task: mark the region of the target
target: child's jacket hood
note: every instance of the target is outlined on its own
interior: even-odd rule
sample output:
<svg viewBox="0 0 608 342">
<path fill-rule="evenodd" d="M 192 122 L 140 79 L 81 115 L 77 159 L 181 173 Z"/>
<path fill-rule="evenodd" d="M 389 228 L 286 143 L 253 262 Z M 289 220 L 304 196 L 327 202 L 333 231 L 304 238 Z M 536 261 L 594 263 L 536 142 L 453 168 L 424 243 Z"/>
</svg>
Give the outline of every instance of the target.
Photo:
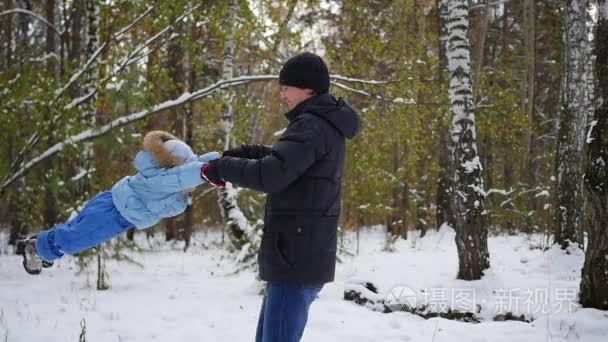
<svg viewBox="0 0 608 342">
<path fill-rule="evenodd" d="M 112 188 L 112 195 L 114 203 L 121 215 L 138 228 L 147 228 L 159 222 L 162 218 L 175 216 L 181 214 L 186 208 L 188 204 L 188 197 L 183 192 L 205 183 L 200 175 L 201 169 L 205 162 L 220 157 L 217 153 L 204 155 L 194 161 L 183 163 L 174 159 L 164 146 L 164 142 L 176 139 L 173 135 L 162 131 L 154 131 L 147 134 L 144 139 L 143 148 L 136 156 L 133 163 L 138 172 L 135 176 L 126 176 Z"/>
</svg>

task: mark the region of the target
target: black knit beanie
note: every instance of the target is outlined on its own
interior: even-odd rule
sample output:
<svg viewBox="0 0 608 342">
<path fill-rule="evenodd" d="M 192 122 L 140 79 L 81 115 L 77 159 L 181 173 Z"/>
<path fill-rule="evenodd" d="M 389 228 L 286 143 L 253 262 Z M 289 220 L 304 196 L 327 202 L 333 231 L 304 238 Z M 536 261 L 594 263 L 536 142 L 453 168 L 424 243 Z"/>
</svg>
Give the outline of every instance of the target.
<svg viewBox="0 0 608 342">
<path fill-rule="evenodd" d="M 279 84 L 303 88 L 312 89 L 318 94 L 326 93 L 329 91 L 330 81 L 328 69 L 322 58 L 315 54 L 306 52 L 289 59 L 284 65 L 280 72 L 279 79 Z"/>
</svg>

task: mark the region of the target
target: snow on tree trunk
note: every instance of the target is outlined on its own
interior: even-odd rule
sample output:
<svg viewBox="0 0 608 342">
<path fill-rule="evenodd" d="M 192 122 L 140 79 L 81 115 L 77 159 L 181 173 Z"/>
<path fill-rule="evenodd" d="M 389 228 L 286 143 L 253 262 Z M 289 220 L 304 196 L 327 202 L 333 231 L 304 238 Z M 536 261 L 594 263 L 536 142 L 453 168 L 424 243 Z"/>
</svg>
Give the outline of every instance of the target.
<svg viewBox="0 0 608 342">
<path fill-rule="evenodd" d="M 99 4 L 93 0 L 85 0 L 78 2 L 74 2 L 72 22 L 74 29 L 80 29 L 80 25 L 75 23 L 86 13 L 86 47 L 85 51 L 87 60 L 94 59 L 85 75 L 85 83 L 84 87 L 73 87 L 70 93 L 72 97 L 77 98 L 82 96 L 83 91 L 89 93 L 94 89 L 99 77 L 99 65 L 93 56 L 97 53 L 99 39 L 98 35 L 99 29 L 99 17 L 100 13 Z M 93 142 L 87 142 L 83 146 L 78 156 L 73 160 L 68 163 L 74 169 L 69 172 L 74 175 L 85 175 L 81 177 L 74 177 L 75 184 L 73 190 L 76 203 L 71 207 L 76 208 L 89 198 L 91 187 L 90 174 L 95 167 L 95 151 Z M 90 128 L 96 127 L 97 110 L 96 105 L 98 96 L 95 94 L 91 99 L 83 108 L 83 112 L 80 123 L 83 127 Z M 80 41 L 69 53 L 70 57 L 75 59 L 69 61 L 72 63 L 77 63 L 79 59 Z M 80 32 L 73 32 L 72 35 L 76 37 L 80 37 Z"/>
<path fill-rule="evenodd" d="M 96 0 L 87 0 L 87 60 L 89 60 L 99 47 L 99 39 L 98 35 L 99 27 L 99 20 L 100 10 L 99 5 Z M 95 59 L 89 70 L 87 76 L 87 84 L 85 93 L 91 93 L 95 88 L 98 75 L 98 63 Z M 90 102 L 92 104 L 86 109 L 85 120 L 87 120 L 87 126 L 91 127 L 95 127 L 96 123 L 95 120 L 95 106 L 97 95 L 94 95 Z"/>
<path fill-rule="evenodd" d="M 99 76 L 99 63 L 95 60 L 88 70 L 85 89 L 85 93 L 94 93 L 90 101 L 84 109 L 83 122 L 85 126 L 94 129 L 97 122 L 97 106 L 98 92 L 94 92 Z M 86 55 L 88 61 L 95 54 L 99 47 L 99 30 L 100 6 L 97 0 L 87 0 L 87 40 Z M 106 253 L 104 250 L 105 246 L 102 244 L 96 248 L 97 264 L 97 290 L 107 290 L 109 287 L 109 279 L 106 268 Z M 93 142 L 89 142 L 84 144 L 83 150 L 81 154 L 81 165 L 86 174 L 90 174 L 95 167 L 95 151 Z M 87 193 L 90 185 L 87 181 L 88 177 L 82 177 L 84 182 L 81 186 L 83 193 Z"/>
<path fill-rule="evenodd" d="M 99 47 L 99 20 L 100 10 L 99 5 L 96 0 L 87 0 L 86 6 L 87 14 L 86 56 L 87 60 L 91 59 Z M 98 96 L 96 91 L 95 93 L 84 109 L 83 122 L 84 126 L 90 128 L 96 127 L 96 120 L 97 114 L 96 105 Z M 92 142 L 85 143 L 81 155 L 81 164 L 87 175 L 94 167 L 94 160 L 95 154 Z M 94 91 L 99 77 L 99 63 L 95 59 L 86 73 L 86 80 L 85 93 L 90 93 Z M 82 190 L 87 191 L 88 186 L 84 185 Z M 85 183 L 88 177 L 83 177 Z"/>
<path fill-rule="evenodd" d="M 440 133 L 438 134 L 440 147 L 439 156 L 439 164 L 442 170 L 438 178 L 436 205 L 437 227 L 439 227 L 445 222 L 452 226 L 454 221 L 453 216 L 450 210 L 451 184 L 452 180 L 449 172 L 450 156 L 449 158 L 448 124 L 442 124 Z M 447 46 L 447 0 L 437 0 L 436 3 L 438 14 L 437 18 L 438 28 L 438 49 L 440 57 L 439 60 L 438 77 L 442 85 L 444 84 L 447 65 L 445 49 Z M 442 115 L 442 123 L 447 122 L 448 111 L 442 109 L 440 115 Z"/>
<path fill-rule="evenodd" d="M 451 173 L 453 177 L 453 188 L 451 202 L 451 210 L 454 214 L 454 228 L 456 232 L 456 242 L 459 260 L 458 278 L 466 280 L 481 279 L 483 271 L 489 267 L 489 254 L 487 246 L 487 233 L 486 217 L 483 211 L 485 194 L 483 187 L 482 166 L 477 152 L 475 122 L 473 102 L 473 92 L 471 80 L 470 47 L 467 36 L 469 25 L 469 5 L 467 0 L 452 0 L 447 3 L 447 16 L 446 21 L 448 36 L 446 50 L 449 74 L 449 97 L 451 105 L 452 123 L 450 132 L 451 138 Z"/>
<path fill-rule="evenodd" d="M 184 112 L 182 120 L 182 135 L 186 143 L 190 146 L 194 146 L 193 128 L 193 109 L 192 103 L 186 103 L 184 106 Z M 185 89 L 190 92 L 194 91 L 195 78 L 196 74 L 191 65 L 191 48 L 185 48 L 184 53 L 183 70 L 185 81 Z M 183 221 L 184 229 L 183 235 L 184 243 L 184 252 L 187 251 L 190 245 L 194 221 L 192 204 L 194 204 L 190 197 L 189 204 L 185 212 Z M 190 37 L 191 41 L 197 41 L 195 26 L 195 22 L 193 16 L 189 14 L 188 21 L 190 28 Z M 193 8 L 192 1 L 188 1 L 188 7 Z"/>
<path fill-rule="evenodd" d="M 565 85 L 563 96 L 563 106 L 558 133 L 556 152 L 556 195 L 555 207 L 556 237 L 555 242 L 565 248 L 571 243 L 575 243 L 582 247 L 583 202 L 582 183 L 582 157 L 587 113 L 590 107 L 590 100 L 588 94 L 588 83 L 586 79 L 590 57 L 586 21 L 588 0 L 569 0 L 564 8 L 565 45 L 566 55 Z"/>
<path fill-rule="evenodd" d="M 218 202 L 226 227 L 231 247 L 235 250 L 241 251 L 239 258 L 243 261 L 250 260 L 257 250 L 252 242 L 255 240 L 255 230 L 250 224 L 240 208 L 238 204 L 238 192 L 231 184 L 227 184 L 226 188 L 222 189 L 218 189 Z M 232 0 L 228 9 L 228 14 L 225 26 L 226 39 L 225 40 L 222 61 L 222 75 L 224 80 L 229 80 L 233 78 L 234 38 L 238 8 L 237 0 Z M 224 150 L 229 149 L 231 145 L 234 107 L 231 105 L 235 94 L 231 91 L 226 91 L 224 95 L 225 105 L 226 109 L 221 119 L 221 126 L 224 132 Z"/>
<path fill-rule="evenodd" d="M 591 307 L 608 311 L 608 156 L 608 39 L 608 0 L 600 0 L 598 4 L 598 22 L 595 34 L 595 49 L 596 57 L 595 72 L 597 76 L 600 99 L 602 103 L 595 111 L 587 141 L 589 145 L 587 171 L 585 175 L 585 185 L 591 218 L 588 230 L 588 242 L 582 274 L 580 289 L 580 297 L 583 307 Z"/>
<path fill-rule="evenodd" d="M 45 46 L 45 51 L 48 56 L 56 56 L 57 49 L 55 37 L 55 32 L 51 26 L 55 26 L 56 4 L 54 0 L 50 0 L 46 2 L 46 21 L 51 24 L 46 27 Z M 58 221 L 59 213 L 59 207 L 57 201 L 56 195 L 51 186 L 45 186 L 43 195 L 44 199 L 45 207 L 43 215 L 44 222 L 44 226 L 52 226 Z M 58 60 L 50 57 L 45 63 L 49 73 L 53 75 L 58 83 Z M 56 168 L 55 163 L 51 160 L 47 160 L 39 175 L 44 182 L 50 181 L 48 174 L 48 170 L 52 170 Z M 54 140 L 56 126 L 52 124 L 45 127 L 49 136 L 49 141 Z M 51 111 L 46 111 L 44 117 L 45 122 L 49 122 L 52 115 Z"/>
<path fill-rule="evenodd" d="M 46 49 L 46 53 L 50 56 L 52 55 L 57 56 L 57 48 L 56 33 L 52 27 L 48 26 L 46 29 L 46 35 L 45 39 Z M 47 0 L 46 5 L 46 19 L 51 25 L 55 25 L 56 21 L 56 15 L 57 5 L 55 0 Z M 59 69 L 59 58 L 51 58 L 47 59 L 47 67 L 53 74 L 56 82 L 59 82 L 59 76 L 60 78 Z"/>
</svg>

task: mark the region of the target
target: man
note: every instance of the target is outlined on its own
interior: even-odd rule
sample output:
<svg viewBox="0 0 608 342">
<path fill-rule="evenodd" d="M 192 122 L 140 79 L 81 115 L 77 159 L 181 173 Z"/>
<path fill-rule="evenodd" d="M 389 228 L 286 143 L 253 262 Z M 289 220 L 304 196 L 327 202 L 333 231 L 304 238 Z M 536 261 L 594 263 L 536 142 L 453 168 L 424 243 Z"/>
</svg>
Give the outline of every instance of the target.
<svg viewBox="0 0 608 342">
<path fill-rule="evenodd" d="M 289 59 L 280 71 L 281 99 L 288 107 L 287 117 L 289 124 L 277 143 L 272 146 L 258 145 L 246 145 L 224 152 L 222 158 L 208 164 L 202 169 L 202 174 L 210 183 L 221 187 L 225 182 L 267 193 L 264 228 L 258 259 L 261 279 L 267 281 L 267 288 L 259 319 L 256 337 L 257 342 L 284 342 L 299 341 L 306 325 L 309 307 L 324 284 L 334 280 L 337 243 L 337 226 L 340 209 L 340 195 L 345 153 L 345 138 L 352 139 L 360 130 L 360 117 L 343 99 L 337 100 L 328 93 L 330 82 L 327 66 L 319 56 L 311 53 L 304 53 Z"/>
</svg>

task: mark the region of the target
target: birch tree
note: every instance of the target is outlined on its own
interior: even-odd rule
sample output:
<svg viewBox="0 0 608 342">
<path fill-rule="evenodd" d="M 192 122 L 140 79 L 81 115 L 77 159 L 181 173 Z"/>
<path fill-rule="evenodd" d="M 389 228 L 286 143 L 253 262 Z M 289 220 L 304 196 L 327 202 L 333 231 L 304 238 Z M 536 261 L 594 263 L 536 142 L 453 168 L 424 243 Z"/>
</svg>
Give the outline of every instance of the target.
<svg viewBox="0 0 608 342">
<path fill-rule="evenodd" d="M 86 59 L 91 60 L 99 47 L 100 15 L 100 7 L 96 0 L 87 0 L 86 6 L 87 20 L 86 49 Z M 95 92 L 90 101 L 84 108 L 84 127 L 91 128 L 96 126 L 97 121 L 103 122 L 103 113 L 97 111 L 98 92 Z M 95 167 L 95 151 L 93 143 L 85 143 L 81 158 L 81 164 L 85 173 L 90 174 Z M 94 92 L 95 87 L 98 82 L 100 71 L 100 64 L 94 59 L 87 72 L 86 78 L 85 93 L 89 93 Z M 81 188 L 85 193 L 89 190 L 88 177 L 83 177 L 83 183 Z M 75 2 L 74 6 L 79 5 Z"/>
<path fill-rule="evenodd" d="M 99 92 L 95 91 L 96 85 L 99 81 L 100 69 L 99 63 L 96 59 L 92 59 L 99 47 L 100 35 L 100 5 L 98 0 L 86 0 L 86 15 L 87 28 L 86 41 L 86 56 L 87 60 L 94 60 L 87 71 L 86 77 L 85 94 L 93 93 L 94 94 L 84 108 L 84 126 L 90 129 L 94 129 L 98 122 L 104 122 L 104 117 L 103 108 L 98 109 L 97 104 L 99 97 Z M 97 275 L 96 286 L 97 290 L 105 290 L 109 289 L 109 275 L 106 268 L 107 248 L 106 244 L 102 244 L 96 248 L 97 270 Z M 92 142 L 87 142 L 84 145 L 80 163 L 84 169 L 79 172 L 83 172 L 87 175 L 91 173 L 95 167 L 95 154 L 96 150 Z M 81 188 L 85 194 L 89 191 L 88 177 L 83 177 L 83 182 Z M 100 166 L 104 163 L 100 160 Z"/>
<path fill-rule="evenodd" d="M 529 131 L 526 137 L 528 149 L 526 164 L 528 187 L 534 187 L 536 183 L 536 165 L 534 156 L 536 149 L 534 130 L 535 124 L 535 101 L 536 73 L 535 69 L 536 63 L 536 29 L 535 6 L 534 0 L 524 0 L 524 20 L 526 24 L 526 34 L 524 36 L 527 68 L 524 80 L 526 92 L 524 97 L 525 101 L 524 105 L 529 127 Z M 530 196 L 529 205 L 531 210 L 536 210 L 536 199 Z"/>
<path fill-rule="evenodd" d="M 238 191 L 229 182 L 224 189 L 218 189 L 218 202 L 225 224 L 231 248 L 238 251 L 242 251 L 241 261 L 251 260 L 256 251 L 254 247 L 255 235 L 254 228 L 250 224 L 238 204 Z M 235 49 L 235 34 L 238 12 L 238 4 L 237 0 L 232 0 L 229 5 L 225 25 L 225 40 L 222 58 L 222 78 L 225 80 L 231 80 L 234 75 L 234 69 L 233 65 Z M 221 117 L 221 126 L 224 136 L 224 150 L 228 149 L 232 146 L 234 121 L 234 108 L 232 103 L 235 95 L 231 89 L 224 91 L 224 100 L 225 110 Z"/>
<path fill-rule="evenodd" d="M 595 52 L 596 56 L 595 71 L 601 104 L 595 111 L 587 141 L 589 145 L 587 170 L 585 174 L 585 187 L 591 215 L 590 225 L 588 229 L 588 242 L 582 274 L 580 289 L 580 297 L 583 307 L 591 307 L 608 311 L 608 166 L 608 38 L 608 0 L 598 0 L 598 21 L 595 33 Z"/>
<path fill-rule="evenodd" d="M 48 57 L 46 61 L 48 71 L 57 81 L 59 77 L 58 67 L 60 63 L 57 57 L 56 34 L 54 29 L 55 25 L 55 20 L 56 2 L 53 0 L 48 0 L 45 7 L 46 15 L 46 21 L 51 24 L 46 26 L 45 52 Z M 44 216 L 44 226 L 51 226 L 56 223 L 60 214 L 56 196 L 51 186 L 44 186 L 45 207 Z M 52 170 L 56 167 L 50 159 L 45 164 L 40 176 L 43 182 L 51 182 L 48 170 Z M 56 135 L 55 129 L 55 125 L 48 125 L 45 123 L 39 123 L 47 130 L 48 136 L 48 140 L 53 141 Z M 47 123 L 52 115 L 50 107 L 45 113 L 44 118 Z"/>
<path fill-rule="evenodd" d="M 582 246 L 583 202 L 582 175 L 583 149 L 587 112 L 590 107 L 590 100 L 588 95 L 587 66 L 590 60 L 587 29 L 586 24 L 588 0 L 568 0 L 563 11 L 565 34 L 565 83 L 563 91 L 563 108 L 560 119 L 555 156 L 556 163 L 555 168 L 556 188 L 555 193 L 555 242 L 560 244 L 564 249 L 573 243 Z"/>
<path fill-rule="evenodd" d="M 453 215 L 450 210 L 451 185 L 452 179 L 450 175 L 449 138 L 447 119 L 448 114 L 446 110 L 440 108 L 442 119 L 441 132 L 438 134 L 439 138 L 439 144 L 438 163 L 441 168 L 441 172 L 438 178 L 436 201 L 437 226 L 447 222 L 450 226 L 454 226 L 454 222 Z M 441 85 L 445 84 L 445 79 L 447 67 L 447 56 L 445 52 L 447 45 L 447 0 L 436 0 L 437 9 L 438 45 L 439 58 L 438 79 Z"/>
<path fill-rule="evenodd" d="M 450 131 L 451 139 L 450 149 L 453 184 L 451 203 L 451 210 L 454 216 L 454 228 L 456 232 L 456 242 L 459 260 L 458 278 L 468 280 L 479 279 L 483 276 L 483 271 L 489 267 L 489 254 L 487 246 L 487 237 L 488 231 L 483 208 L 485 195 L 483 187 L 482 168 L 477 151 L 476 141 L 475 118 L 473 103 L 473 93 L 471 77 L 471 65 L 470 46 L 467 36 L 469 25 L 469 5 L 467 0 L 453 0 L 447 2 L 447 16 L 446 21 L 448 37 L 446 48 L 449 74 L 449 97 L 451 105 L 452 122 Z"/>
</svg>

